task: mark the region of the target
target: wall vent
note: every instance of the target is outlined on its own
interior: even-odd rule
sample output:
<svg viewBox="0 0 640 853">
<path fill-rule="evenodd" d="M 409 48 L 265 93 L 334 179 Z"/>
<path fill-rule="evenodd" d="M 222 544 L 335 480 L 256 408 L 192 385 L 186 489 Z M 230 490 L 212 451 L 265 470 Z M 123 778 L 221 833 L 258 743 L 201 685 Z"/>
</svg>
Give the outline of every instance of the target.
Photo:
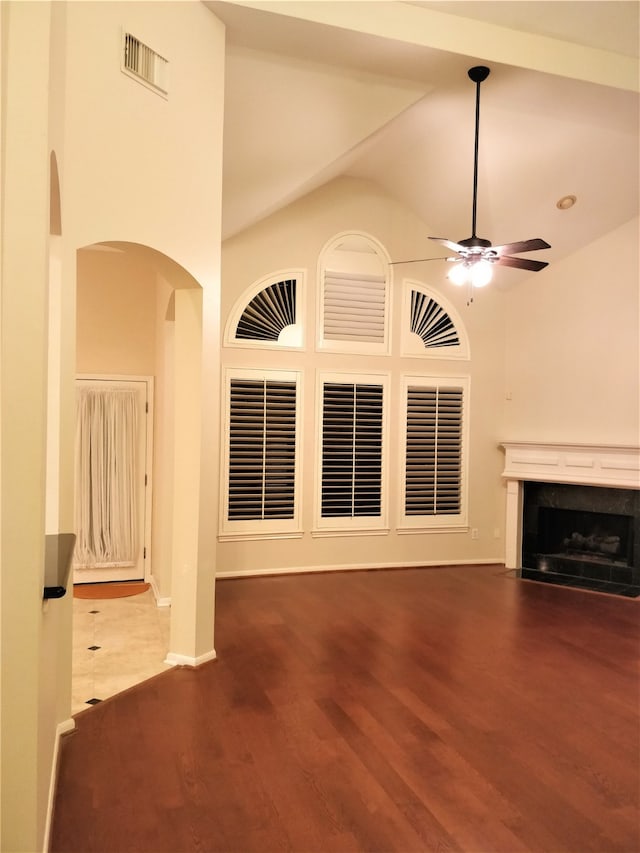
<svg viewBox="0 0 640 853">
<path fill-rule="evenodd" d="M 160 94 L 166 96 L 168 92 L 168 61 L 131 34 L 126 32 L 123 35 L 122 70 Z"/>
</svg>

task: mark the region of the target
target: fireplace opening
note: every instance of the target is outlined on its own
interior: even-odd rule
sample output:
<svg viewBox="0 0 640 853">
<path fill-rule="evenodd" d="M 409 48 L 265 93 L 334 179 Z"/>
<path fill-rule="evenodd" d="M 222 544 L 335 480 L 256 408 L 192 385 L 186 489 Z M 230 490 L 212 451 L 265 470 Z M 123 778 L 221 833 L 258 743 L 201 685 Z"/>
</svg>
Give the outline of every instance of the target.
<svg viewBox="0 0 640 853">
<path fill-rule="evenodd" d="M 606 589 L 607 585 L 640 589 L 640 521 L 638 494 L 629 490 L 562 484 L 526 482 L 524 486 L 522 570 L 544 575 L 556 582 Z"/>
<path fill-rule="evenodd" d="M 588 561 L 600 564 L 610 564 L 618 566 L 629 566 L 631 555 L 629 548 L 632 534 L 632 517 L 626 516 L 584 511 L 539 507 L 538 514 L 539 547 L 542 554 L 569 562 L 578 562 Z"/>
</svg>

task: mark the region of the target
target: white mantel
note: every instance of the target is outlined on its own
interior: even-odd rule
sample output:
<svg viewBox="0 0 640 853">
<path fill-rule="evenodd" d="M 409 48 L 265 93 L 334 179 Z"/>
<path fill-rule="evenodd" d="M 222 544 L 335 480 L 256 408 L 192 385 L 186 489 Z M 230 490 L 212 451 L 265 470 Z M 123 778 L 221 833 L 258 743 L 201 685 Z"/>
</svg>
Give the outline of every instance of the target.
<svg viewBox="0 0 640 853">
<path fill-rule="evenodd" d="M 507 481 L 507 494 L 505 536 L 505 563 L 508 568 L 520 568 L 522 549 L 522 529 L 523 485 L 524 481 L 536 481 L 632 489 L 640 489 L 640 447 L 634 446 L 515 442 L 504 441 L 501 445 L 505 451 L 505 466 L 502 477 Z"/>
<path fill-rule="evenodd" d="M 505 442 L 501 443 L 506 455 L 503 477 L 508 480 L 526 480 L 640 489 L 640 447 L 607 445 L 567 444 L 523 442 Z"/>
</svg>

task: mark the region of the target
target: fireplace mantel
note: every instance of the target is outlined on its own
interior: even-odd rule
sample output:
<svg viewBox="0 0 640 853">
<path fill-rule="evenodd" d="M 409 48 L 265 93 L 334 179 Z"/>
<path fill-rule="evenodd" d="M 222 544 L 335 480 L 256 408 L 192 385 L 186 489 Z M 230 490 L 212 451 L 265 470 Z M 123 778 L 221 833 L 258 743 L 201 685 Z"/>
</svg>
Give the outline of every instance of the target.
<svg viewBox="0 0 640 853">
<path fill-rule="evenodd" d="M 522 481 L 526 480 L 640 489 L 640 447 L 631 446 L 518 442 L 505 441 L 501 445 L 505 451 L 505 466 L 502 477 L 506 479 Z"/>
<path fill-rule="evenodd" d="M 500 444 L 505 452 L 505 466 L 502 475 L 507 484 L 505 534 L 505 563 L 508 568 L 521 568 L 522 542 L 522 514 L 523 482 L 534 481 L 631 489 L 640 489 L 640 447 L 636 446 L 505 441 Z"/>
</svg>

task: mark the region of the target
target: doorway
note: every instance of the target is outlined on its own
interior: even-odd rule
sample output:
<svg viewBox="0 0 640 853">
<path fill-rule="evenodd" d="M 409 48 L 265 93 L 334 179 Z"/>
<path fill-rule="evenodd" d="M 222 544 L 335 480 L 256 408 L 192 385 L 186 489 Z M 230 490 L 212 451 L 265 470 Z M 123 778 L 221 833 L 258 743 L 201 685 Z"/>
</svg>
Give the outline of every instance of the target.
<svg viewBox="0 0 640 853">
<path fill-rule="evenodd" d="M 143 580 L 150 577 L 150 543 L 153 378 L 149 377 L 85 376 L 76 379 L 75 504 L 75 527 L 77 538 L 73 564 L 74 584 Z"/>
</svg>

